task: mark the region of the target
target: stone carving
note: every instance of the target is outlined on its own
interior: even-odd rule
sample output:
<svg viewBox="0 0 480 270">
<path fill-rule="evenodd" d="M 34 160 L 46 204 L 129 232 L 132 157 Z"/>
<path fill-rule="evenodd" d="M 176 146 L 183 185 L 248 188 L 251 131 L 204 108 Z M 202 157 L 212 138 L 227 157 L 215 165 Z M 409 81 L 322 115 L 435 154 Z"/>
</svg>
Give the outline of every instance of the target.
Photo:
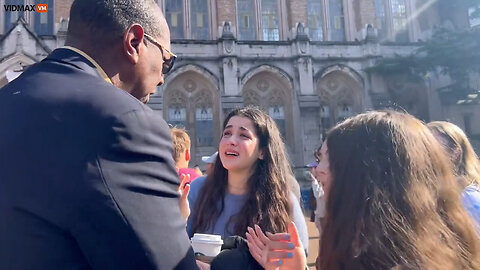
<svg viewBox="0 0 480 270">
<path fill-rule="evenodd" d="M 249 89 L 245 91 L 243 95 L 245 105 L 260 105 L 260 97 L 257 92 L 252 89 Z"/>
<path fill-rule="evenodd" d="M 189 79 L 185 80 L 185 81 L 183 85 L 184 89 L 188 91 L 188 92 L 192 92 L 196 89 L 197 85 L 196 84 L 193 80 Z"/>
<path fill-rule="evenodd" d="M 307 32 L 306 34 L 305 29 L 303 23 L 299 23 L 297 24 L 296 39 L 298 42 L 298 48 L 301 54 L 305 54 L 307 51 L 307 47 L 309 38 Z"/>
<path fill-rule="evenodd" d="M 269 89 L 270 85 L 269 84 L 266 80 L 262 79 L 260 79 L 259 81 L 258 79 L 257 85 L 258 89 L 263 92 L 265 92 Z"/>
<path fill-rule="evenodd" d="M 223 25 L 222 32 L 222 36 L 220 36 L 224 39 L 234 39 L 234 36 L 231 30 L 231 22 L 229 21 L 225 21 Z"/>
<path fill-rule="evenodd" d="M 352 115 L 361 110 L 361 96 L 360 98 L 361 88 L 352 80 L 354 79 L 342 72 L 335 71 L 327 75 L 320 80 L 317 87 L 317 92 L 319 96 L 321 104 L 324 108 L 323 108 L 330 116 L 332 121 L 340 121 Z"/>
<path fill-rule="evenodd" d="M 232 53 L 233 49 L 234 40 L 235 38 L 231 30 L 231 22 L 229 21 L 225 21 L 222 28 L 222 33 L 221 38 L 223 41 L 223 46 L 226 53 L 228 54 Z"/>
<path fill-rule="evenodd" d="M 373 26 L 372 24 L 367 24 L 365 27 L 365 41 L 368 42 L 377 42 L 378 40 L 378 35 L 377 31 Z"/>
<path fill-rule="evenodd" d="M 195 98 L 195 103 L 197 107 L 211 107 L 212 101 L 212 96 L 210 91 L 206 89 L 201 89 L 198 93 Z"/>
<path fill-rule="evenodd" d="M 300 41 L 308 41 L 309 38 L 307 33 L 305 32 L 305 28 L 303 23 L 299 23 L 297 24 L 296 35 L 296 39 Z"/>
<path fill-rule="evenodd" d="M 270 96 L 268 100 L 271 106 L 272 105 L 277 105 L 281 106 L 281 104 L 284 104 L 284 94 L 282 90 L 277 88 L 270 90 Z"/>
<path fill-rule="evenodd" d="M 174 104 L 186 104 L 186 100 L 184 94 L 178 89 L 173 89 L 167 94 L 168 96 L 167 100 L 168 98 L 169 103 Z"/>
</svg>

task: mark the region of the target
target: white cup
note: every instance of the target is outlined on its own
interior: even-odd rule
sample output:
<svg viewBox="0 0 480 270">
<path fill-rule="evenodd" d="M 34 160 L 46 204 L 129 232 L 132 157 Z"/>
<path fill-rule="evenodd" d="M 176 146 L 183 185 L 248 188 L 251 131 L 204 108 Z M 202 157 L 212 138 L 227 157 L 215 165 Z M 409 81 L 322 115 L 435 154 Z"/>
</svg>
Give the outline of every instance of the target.
<svg viewBox="0 0 480 270">
<path fill-rule="evenodd" d="M 220 235 L 205 234 L 195 233 L 193 237 L 191 239 L 192 246 L 195 253 L 200 253 L 206 256 L 210 256 L 213 257 L 219 254 L 220 253 L 223 242 Z"/>
</svg>

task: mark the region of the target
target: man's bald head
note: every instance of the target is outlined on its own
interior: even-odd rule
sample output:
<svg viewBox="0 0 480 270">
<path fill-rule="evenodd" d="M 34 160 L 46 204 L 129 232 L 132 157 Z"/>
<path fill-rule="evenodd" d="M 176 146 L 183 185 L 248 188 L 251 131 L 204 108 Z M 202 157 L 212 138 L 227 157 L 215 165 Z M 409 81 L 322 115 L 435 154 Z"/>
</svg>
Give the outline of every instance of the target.
<svg viewBox="0 0 480 270">
<path fill-rule="evenodd" d="M 103 48 L 109 47 L 114 40 L 121 39 L 126 29 L 133 24 L 138 24 L 142 26 L 145 32 L 158 38 L 163 37 L 168 26 L 160 8 L 154 0 L 75 0 L 72 5 L 70 13 L 70 18 L 68 30 L 68 38 L 75 40 L 87 40 L 92 46 Z"/>
</svg>

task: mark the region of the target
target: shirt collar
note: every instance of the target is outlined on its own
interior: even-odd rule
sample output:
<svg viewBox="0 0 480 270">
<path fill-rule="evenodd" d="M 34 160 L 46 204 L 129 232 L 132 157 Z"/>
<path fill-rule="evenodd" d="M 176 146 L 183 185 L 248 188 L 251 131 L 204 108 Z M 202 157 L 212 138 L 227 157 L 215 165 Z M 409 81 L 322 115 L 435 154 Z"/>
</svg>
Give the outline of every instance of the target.
<svg viewBox="0 0 480 270">
<path fill-rule="evenodd" d="M 112 82 L 105 72 L 97 62 L 87 54 L 81 50 L 80 49 L 69 46 L 63 46 L 62 48 L 71 50 L 79 54 L 84 57 L 95 66 L 96 69 L 100 76 L 104 78 L 104 80 L 112 84 L 113 84 Z"/>
</svg>

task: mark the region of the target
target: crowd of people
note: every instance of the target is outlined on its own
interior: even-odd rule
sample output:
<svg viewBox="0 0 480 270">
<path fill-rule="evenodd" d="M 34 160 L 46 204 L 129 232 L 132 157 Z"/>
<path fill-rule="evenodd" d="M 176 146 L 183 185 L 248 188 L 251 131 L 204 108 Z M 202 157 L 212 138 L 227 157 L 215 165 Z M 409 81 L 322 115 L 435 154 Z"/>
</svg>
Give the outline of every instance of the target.
<svg viewBox="0 0 480 270">
<path fill-rule="evenodd" d="M 205 175 L 188 167 L 190 159 L 190 138 L 185 130 L 169 127 L 159 115 L 144 104 L 172 67 L 176 56 L 171 52 L 168 25 L 155 0 L 76 0 L 72 3 L 66 46 L 55 50 L 44 60 L 30 67 L 18 78 L 0 90 L 0 269 L 305 269 L 308 250 L 308 234 L 300 202 L 299 190 L 278 127 L 267 113 L 255 107 L 235 109 L 226 116 L 217 153 L 205 158 L 210 168 Z M 467 137 L 459 127 L 447 122 L 424 123 L 407 113 L 387 110 L 367 112 L 347 119 L 333 127 L 314 154 L 316 162 L 311 164 L 314 192 L 317 199 L 316 223 L 320 231 L 319 250 L 316 262 L 316 269 L 480 269 L 480 162 Z M 208 264 L 197 259 L 188 239 L 196 233 L 216 234 L 235 243 L 227 247 Z"/>
</svg>

